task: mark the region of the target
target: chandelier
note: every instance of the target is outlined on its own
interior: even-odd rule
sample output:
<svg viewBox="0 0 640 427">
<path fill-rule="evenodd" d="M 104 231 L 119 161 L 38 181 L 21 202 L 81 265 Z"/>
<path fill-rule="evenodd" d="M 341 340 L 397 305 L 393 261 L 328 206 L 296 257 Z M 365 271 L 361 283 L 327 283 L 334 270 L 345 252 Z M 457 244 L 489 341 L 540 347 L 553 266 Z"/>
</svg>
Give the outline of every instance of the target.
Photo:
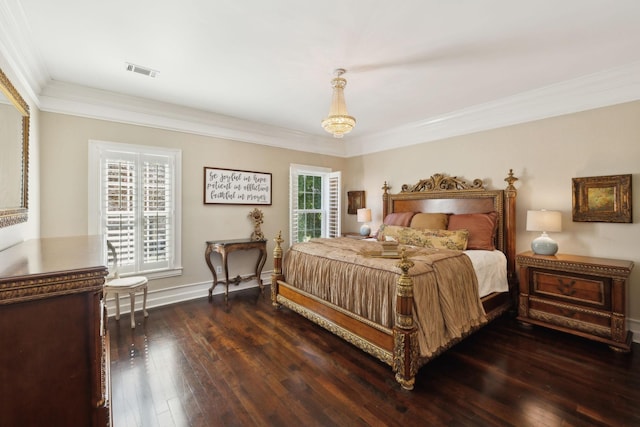
<svg viewBox="0 0 640 427">
<path fill-rule="evenodd" d="M 344 69 L 336 69 L 334 72 L 335 77 L 332 79 L 331 84 L 333 88 L 332 101 L 328 117 L 322 121 L 322 127 L 336 138 L 342 138 L 343 135 L 351 131 L 355 125 L 356 121 L 354 117 L 348 115 L 344 95 L 344 88 L 347 83 L 345 79 L 341 77 L 347 71 Z"/>
</svg>

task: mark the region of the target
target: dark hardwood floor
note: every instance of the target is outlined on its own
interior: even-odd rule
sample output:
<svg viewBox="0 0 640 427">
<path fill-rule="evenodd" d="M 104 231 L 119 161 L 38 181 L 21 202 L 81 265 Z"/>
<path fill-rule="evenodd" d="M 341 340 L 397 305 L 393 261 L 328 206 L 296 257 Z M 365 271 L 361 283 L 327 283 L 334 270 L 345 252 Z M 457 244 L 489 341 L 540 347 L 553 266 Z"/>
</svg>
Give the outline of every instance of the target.
<svg viewBox="0 0 640 427">
<path fill-rule="evenodd" d="M 211 304 L 206 298 L 151 310 L 147 320 L 137 313 L 138 326 L 131 331 L 128 314 L 117 321 L 110 319 L 113 426 L 117 427 L 146 426 L 366 426 L 640 426 L 640 345 L 634 343 L 632 354 L 615 353 L 605 345 L 542 328 L 522 329 L 510 316 L 499 319 L 420 369 L 413 392 L 403 391 L 394 380 L 391 368 L 287 309 L 275 310 L 271 305 L 268 286 L 263 296 L 255 289 L 231 293 L 227 309 L 221 296 L 216 296 Z"/>
</svg>

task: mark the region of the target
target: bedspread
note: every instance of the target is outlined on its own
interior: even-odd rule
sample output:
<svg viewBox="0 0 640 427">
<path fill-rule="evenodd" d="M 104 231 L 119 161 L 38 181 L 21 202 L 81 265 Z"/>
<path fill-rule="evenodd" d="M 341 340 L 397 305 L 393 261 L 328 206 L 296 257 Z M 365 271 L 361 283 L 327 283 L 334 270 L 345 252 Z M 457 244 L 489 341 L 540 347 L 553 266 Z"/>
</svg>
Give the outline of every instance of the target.
<svg viewBox="0 0 640 427">
<path fill-rule="evenodd" d="M 395 310 L 397 281 L 401 271 L 396 266 L 399 260 L 373 257 L 369 255 L 381 250 L 381 245 L 374 241 L 358 240 L 347 238 L 313 239 L 308 242 L 293 245 L 284 257 L 283 270 L 286 283 L 369 320 L 389 328 L 393 327 Z M 418 328 L 420 354 L 424 357 L 430 357 L 444 347 L 486 322 L 486 317 L 479 297 L 477 280 L 470 260 L 463 252 L 439 249 L 431 249 L 406 246 L 408 257 L 416 264 L 408 271 L 414 282 L 414 319 Z"/>
</svg>

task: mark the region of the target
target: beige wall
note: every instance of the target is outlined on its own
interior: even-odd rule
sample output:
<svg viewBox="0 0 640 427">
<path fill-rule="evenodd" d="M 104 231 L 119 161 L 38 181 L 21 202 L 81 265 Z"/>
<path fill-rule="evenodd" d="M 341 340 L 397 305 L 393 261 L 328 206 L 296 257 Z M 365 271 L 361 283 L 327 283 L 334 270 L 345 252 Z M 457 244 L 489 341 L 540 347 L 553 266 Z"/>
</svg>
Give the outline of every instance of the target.
<svg viewBox="0 0 640 427">
<path fill-rule="evenodd" d="M 640 174 L 640 119 L 640 101 L 579 113 L 347 159 L 343 159 L 136 126 L 48 113 L 41 113 L 41 220 L 42 236 L 61 236 L 87 233 L 87 141 L 91 139 L 179 148 L 183 149 L 183 277 L 158 280 L 151 285 L 156 289 L 206 282 L 211 278 L 203 259 L 204 241 L 208 239 L 245 237 L 251 233 L 251 224 L 246 216 L 252 206 L 202 205 L 202 175 L 204 166 L 210 166 L 269 172 L 273 174 L 273 205 L 262 208 L 265 214 L 264 233 L 271 238 L 282 229 L 288 239 L 288 169 L 290 163 L 311 164 L 343 171 L 343 194 L 350 190 L 365 190 L 367 206 L 373 208 L 374 228 L 381 222 L 381 185 L 387 180 L 395 192 L 403 184 L 412 184 L 434 173 L 447 173 L 467 179 L 482 178 L 490 187 L 503 188 L 509 168 L 518 176 L 517 251 L 525 251 L 536 234 L 524 230 L 526 210 L 543 208 L 559 210 L 563 212 L 563 231 L 552 236 L 559 242 L 561 252 L 631 260 L 639 265 L 632 273 L 628 302 L 634 330 L 640 329 L 640 253 L 637 242 L 640 237 L 638 184 L 633 195 L 635 216 L 633 224 L 575 223 L 571 220 L 571 177 L 631 174 L 637 183 Z M 343 214 L 343 231 L 355 231 L 359 228 L 354 215 Z M 270 260 L 265 269 L 272 269 Z"/>
<path fill-rule="evenodd" d="M 265 217 L 262 231 L 269 240 L 268 247 L 269 255 L 273 248 L 273 239 L 279 230 L 283 230 L 283 238 L 288 242 L 288 177 L 290 163 L 317 165 L 341 171 L 345 163 L 344 159 L 206 137 L 139 126 L 129 125 L 51 113 L 41 113 L 42 149 L 41 184 L 41 229 L 42 237 L 65 236 L 86 234 L 88 229 L 87 206 L 87 174 L 88 140 L 97 140 L 164 147 L 178 148 L 182 150 L 182 253 L 183 275 L 175 278 L 152 280 L 150 292 L 172 287 L 202 283 L 212 279 L 204 260 L 205 240 L 249 238 L 254 228 L 247 214 L 256 206 L 203 205 L 203 167 L 208 166 L 272 173 L 272 206 L 259 206 Z M 255 255 L 240 252 L 228 258 L 232 274 L 249 274 L 255 262 Z M 264 271 L 272 270 L 272 262 L 269 258 Z M 249 257 L 251 262 L 243 262 Z"/>
<path fill-rule="evenodd" d="M 382 222 L 381 187 L 386 179 L 396 193 L 403 184 L 412 184 L 435 173 L 444 173 L 471 180 L 477 178 L 484 179 L 490 187 L 505 188 L 504 179 L 511 167 L 520 180 L 515 184 L 518 189 L 517 214 L 517 252 L 529 250 L 530 241 L 539 233 L 525 231 L 526 210 L 544 208 L 562 211 L 563 232 L 551 235 L 559 244 L 561 252 L 634 261 L 636 265 L 631 277 L 628 296 L 629 317 L 636 320 L 634 329 L 640 329 L 640 286 L 640 136 L 640 101 L 453 138 L 349 159 L 347 166 L 349 173 L 344 183 L 347 189 L 362 189 L 366 191 L 367 205 L 373 209 L 374 228 Z M 632 173 L 634 182 L 633 197 L 634 224 L 625 224 L 572 222 L 572 177 L 612 175 Z M 345 227 L 357 228 L 354 218 L 348 218 Z"/>
</svg>

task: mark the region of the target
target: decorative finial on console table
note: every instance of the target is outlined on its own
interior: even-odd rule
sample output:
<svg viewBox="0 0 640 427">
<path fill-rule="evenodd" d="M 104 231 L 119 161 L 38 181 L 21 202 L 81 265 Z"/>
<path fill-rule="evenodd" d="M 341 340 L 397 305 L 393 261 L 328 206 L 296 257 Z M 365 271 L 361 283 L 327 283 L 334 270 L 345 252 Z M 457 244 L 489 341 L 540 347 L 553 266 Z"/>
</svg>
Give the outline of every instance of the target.
<svg viewBox="0 0 640 427">
<path fill-rule="evenodd" d="M 263 232 L 261 230 L 260 224 L 264 223 L 263 222 L 263 217 L 264 217 L 263 213 L 260 209 L 256 208 L 249 213 L 249 216 L 252 220 L 254 224 L 254 230 L 251 236 L 251 241 L 256 241 L 265 240 Z"/>
</svg>

